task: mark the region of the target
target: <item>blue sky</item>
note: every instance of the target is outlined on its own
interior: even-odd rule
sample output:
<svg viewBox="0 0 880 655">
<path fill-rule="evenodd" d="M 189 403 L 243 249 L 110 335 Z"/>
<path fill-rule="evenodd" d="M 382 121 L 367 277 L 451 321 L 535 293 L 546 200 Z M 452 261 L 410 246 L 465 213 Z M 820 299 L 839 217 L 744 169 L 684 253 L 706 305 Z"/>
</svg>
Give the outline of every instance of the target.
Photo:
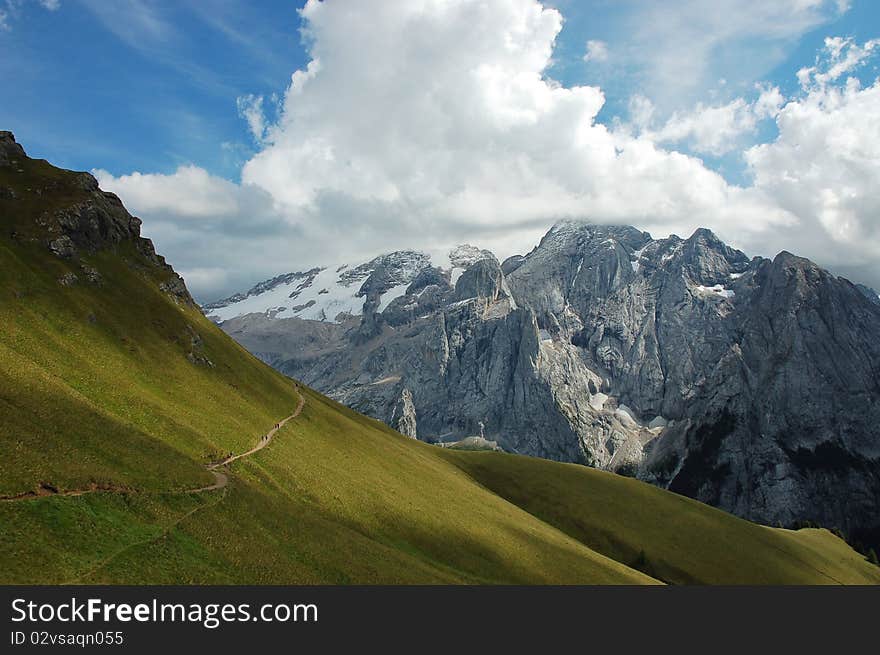
<svg viewBox="0 0 880 655">
<path fill-rule="evenodd" d="M 59 164 L 85 170 L 97 167 L 119 172 L 133 170 L 172 171 L 180 162 L 197 162 L 220 175 L 236 178 L 243 148 L 250 146 L 246 125 L 237 114 L 235 98 L 247 93 L 283 93 L 293 72 L 307 60 L 298 31 L 300 23 L 296 3 L 282 1 L 239 4 L 209 0 L 146 2 L 64 0 L 56 11 L 47 11 L 34 0 L 25 0 L 8 20 L 9 30 L 0 34 L 0 77 L 10 96 L 0 106 L 0 125 L 9 126 L 30 149 Z"/>
<path fill-rule="evenodd" d="M 56 11 L 48 11 L 35 0 L 24 0 L 9 19 L 9 29 L 0 35 L 0 78 L 9 96 L 0 106 L 0 125 L 12 129 L 30 150 L 63 166 L 85 170 L 100 168 L 116 173 L 140 171 L 172 172 L 180 163 L 195 162 L 215 174 L 237 180 L 241 163 L 254 148 L 246 124 L 237 113 L 236 99 L 244 94 L 283 95 L 293 71 L 304 67 L 309 59 L 299 32 L 301 2 L 289 0 L 261 0 L 257 3 L 216 0 L 103 1 L 65 0 Z M 627 3 L 600 0 L 593 2 L 554 2 L 566 17 L 549 74 L 565 84 L 600 84 L 608 97 L 599 120 L 625 115 L 629 98 L 649 86 L 635 64 L 623 70 L 584 62 L 584 43 L 591 39 L 626 44 L 633 16 Z M 746 42 L 734 42 L 715 55 L 719 74 L 729 78 L 728 84 L 751 84 L 757 76 L 790 91 L 796 87 L 795 71 L 813 60 L 826 34 L 849 35 L 861 42 L 877 35 L 880 24 L 880 2 L 855 1 L 850 10 L 779 46 L 782 53 L 778 64 L 768 68 L 761 52 L 750 54 Z M 718 162 L 737 172 L 732 162 Z M 760 58 L 745 63 L 741 56 Z M 106 16 L 109 6 L 119 7 Z"/>
<path fill-rule="evenodd" d="M 878 230 L 874 217 L 839 236 L 827 211 L 798 205 L 795 192 L 771 181 L 751 192 L 755 177 L 771 178 L 768 165 L 782 166 L 784 151 L 765 153 L 760 165 L 745 159 L 751 146 L 779 141 L 779 113 L 756 111 L 759 88 L 777 88 L 785 101 L 807 106 L 808 89 L 799 84 L 795 74 L 821 56 L 827 37 L 851 37 L 850 45 L 866 44 L 880 36 L 880 4 L 869 0 L 781 0 L 763 16 L 749 16 L 774 3 L 754 3 L 750 10 L 732 1 L 675 0 L 664 4 L 643 0 L 547 1 L 491 0 L 492 13 L 459 43 L 455 31 L 435 43 L 456 10 L 412 15 L 412 5 L 372 2 L 372 13 L 349 22 L 345 14 L 367 10 L 335 0 L 309 18 L 299 15 L 302 4 L 285 0 L 0 0 L 0 129 L 11 129 L 31 154 L 72 169 L 104 171 L 102 181 L 145 219 L 145 230 L 178 268 L 189 272 L 197 293 L 208 297 L 273 273 L 308 266 L 352 225 L 363 231 L 362 249 L 409 245 L 432 224 L 437 248 L 455 240 L 476 239 L 502 251 L 524 249 L 552 219 L 575 214 L 601 221 L 624 220 L 658 231 L 691 229 L 690 213 L 738 245 L 779 248 L 792 238 L 791 221 L 816 225 L 841 243 L 841 252 L 820 263 L 880 283 L 880 272 L 870 267 Z M 680 153 L 694 160 L 698 177 L 715 171 L 725 178 L 694 195 L 719 195 L 718 214 L 728 213 L 748 186 L 747 206 L 767 214 L 767 224 L 741 231 L 732 218 L 714 220 L 710 205 L 689 197 L 677 210 L 668 208 L 692 190 L 670 179 L 654 205 L 614 211 L 582 180 L 560 182 L 572 200 L 547 202 L 541 194 L 568 170 L 537 174 L 521 186 L 535 189 L 527 199 L 474 178 L 456 179 L 455 170 L 484 170 L 503 163 L 471 160 L 442 169 L 426 168 L 420 176 L 449 176 L 430 188 L 415 187 L 411 176 L 403 178 L 397 158 L 437 161 L 459 156 L 462 147 L 452 139 L 386 152 L 388 143 L 421 141 L 422 126 L 406 110 L 424 91 L 438 61 L 474 67 L 461 51 L 491 59 L 497 52 L 486 50 L 496 28 L 518 37 L 526 14 L 527 53 L 517 60 L 499 59 L 491 83 L 508 90 L 519 84 L 517 66 L 531 70 L 533 55 L 552 42 L 552 61 L 541 70 L 544 81 L 528 88 L 526 104 L 538 101 L 556 81 L 563 89 L 601 88 L 605 104 L 591 117 L 596 98 L 585 92 L 579 118 L 614 131 L 624 127 L 642 138 L 614 148 L 634 152 L 649 140 L 662 156 Z M 722 107 L 739 99 L 746 104 L 745 121 L 725 143 L 708 144 L 688 125 L 696 107 Z M 534 135 L 500 145 L 507 159 L 523 156 L 534 169 L 546 164 L 537 142 L 552 143 L 554 126 L 576 130 L 577 121 L 550 115 L 572 100 L 556 99 L 557 108 L 529 121 Z M 349 167 L 331 174 L 348 182 L 317 182 L 294 197 L 286 189 L 300 184 L 298 170 L 311 133 Z M 374 112 L 377 133 L 387 137 L 370 145 L 340 135 L 340 124 L 349 120 L 333 103 L 337 95 Z M 175 211 L 170 200 L 199 186 L 213 202 L 228 197 L 223 220 L 201 220 L 207 210 Z M 233 238 L 245 239 L 249 220 L 256 232 L 286 243 L 267 260 L 254 254 L 270 248 L 265 242 L 242 245 L 240 259 L 221 258 Z M 277 131 L 256 137 L 239 111 L 241 97 L 262 96 L 263 122 Z M 383 95 L 398 98 L 393 106 L 378 106 L 382 98 L 350 94 L 374 73 L 396 82 Z M 308 81 L 300 104 L 290 91 L 292 73 L 305 69 L 319 51 L 325 67 Z M 394 17 L 402 14 L 433 27 L 425 44 L 407 42 Z M 867 89 L 878 76 L 873 54 L 836 81 L 852 76 Z M 469 136 L 470 144 L 484 137 L 495 143 L 512 101 L 501 101 L 496 122 Z M 569 155 L 585 166 L 584 179 L 596 177 L 590 150 L 606 136 L 596 131 L 585 148 Z M 633 98 L 648 99 L 652 123 L 634 128 Z M 481 120 L 461 122 L 456 109 L 438 117 L 464 135 Z M 810 241 L 793 239 L 810 257 L 823 252 L 818 231 Z M 430 97 L 457 101 L 456 77 Z M 215 244 L 201 260 L 189 253 L 198 241 Z M 143 199 L 158 188 L 170 199 L 165 205 Z M 584 61 L 588 41 L 600 42 L 599 55 Z M 867 239 L 871 247 L 851 257 L 847 248 Z M 621 183 L 628 196 L 642 181 L 637 176 Z M 382 126 L 383 117 L 400 110 L 399 122 Z M 437 188 L 450 190 L 443 203 L 431 199 Z M 344 52 L 348 42 L 366 49 L 362 55 Z M 619 177 L 603 159 L 597 171 Z M 308 237 L 315 240 L 308 251 L 295 246 Z M 322 124 L 315 115 L 336 116 L 332 125 Z M 486 107 L 484 97 L 462 98 Z M 562 15 L 561 31 L 552 26 L 556 15 Z M 818 98 L 820 111 L 834 110 Z M 394 56 L 413 59 L 397 66 Z M 629 176 L 634 166 L 618 162 Z M 532 201 L 536 210 L 518 212 Z M 488 202 L 496 219 L 486 218 Z M 353 166 L 361 176 L 347 178 Z"/>
</svg>

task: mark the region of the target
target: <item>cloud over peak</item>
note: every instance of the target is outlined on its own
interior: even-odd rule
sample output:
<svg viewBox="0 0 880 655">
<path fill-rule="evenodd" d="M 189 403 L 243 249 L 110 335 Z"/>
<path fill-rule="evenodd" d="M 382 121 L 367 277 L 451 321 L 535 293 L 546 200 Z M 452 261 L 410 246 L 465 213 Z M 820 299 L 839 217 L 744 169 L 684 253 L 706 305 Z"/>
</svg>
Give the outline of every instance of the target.
<svg viewBox="0 0 880 655">
<path fill-rule="evenodd" d="M 279 122 L 270 128 L 266 147 L 244 167 L 243 180 L 264 189 L 291 211 L 311 210 L 330 192 L 361 201 L 385 203 L 409 214 L 408 220 L 443 231 L 443 221 L 497 226 L 509 222 L 582 216 L 600 220 L 650 220 L 680 227 L 683 216 L 690 216 L 687 227 L 712 216 L 719 202 L 734 203 L 751 193 L 728 187 L 722 178 L 691 157 L 662 150 L 652 140 L 633 137 L 595 122 L 605 97 L 597 86 L 563 86 L 546 76 L 563 17 L 533 0 L 493 0 L 483 3 L 385 2 L 381 9 L 362 3 L 308 3 L 303 11 L 314 65 L 294 75 Z"/>
<path fill-rule="evenodd" d="M 534 0 L 436 1 L 389 0 L 381 3 L 308 1 L 301 12 L 311 63 L 293 73 L 276 121 L 266 120 L 261 96 L 244 96 L 238 106 L 260 149 L 243 167 L 240 186 L 187 166 L 168 176 L 102 174 L 101 184 L 120 193 L 136 212 L 162 218 L 155 223 L 168 242 L 156 241 L 175 263 L 177 247 L 201 296 L 217 295 L 282 270 L 303 269 L 333 259 L 366 256 L 399 247 L 440 248 L 470 239 L 505 254 L 528 249 L 553 221 L 565 217 L 634 224 L 659 234 L 688 233 L 702 225 L 757 255 L 791 248 L 822 263 L 860 265 L 867 281 L 880 284 L 880 271 L 870 258 L 877 254 L 877 205 L 871 198 L 880 181 L 876 164 L 880 155 L 880 121 L 877 85 L 839 84 L 846 70 L 818 86 L 819 75 L 830 75 L 834 64 L 821 60 L 810 74 L 811 84 L 796 98 L 785 98 L 776 86 L 762 85 L 748 97 L 695 105 L 656 126 L 649 98 L 635 100 L 631 126 L 597 120 L 606 98 L 598 86 L 560 84 L 548 72 L 563 22 L 561 13 Z M 694 153 L 723 154 L 736 151 L 761 120 L 777 120 L 779 137 L 744 152 L 751 185 L 733 185 L 697 157 L 671 148 L 685 146 Z M 795 0 L 795 19 L 807 24 L 829 9 L 826 2 Z M 856 47 L 869 54 L 874 46 L 832 41 L 824 57 L 842 63 Z M 193 252 L 190 245 L 209 230 L 212 242 Z M 230 225 L 257 226 L 254 238 Z M 238 245 L 225 238 L 235 232 Z M 237 272 L 220 277 L 218 269 Z"/>
</svg>

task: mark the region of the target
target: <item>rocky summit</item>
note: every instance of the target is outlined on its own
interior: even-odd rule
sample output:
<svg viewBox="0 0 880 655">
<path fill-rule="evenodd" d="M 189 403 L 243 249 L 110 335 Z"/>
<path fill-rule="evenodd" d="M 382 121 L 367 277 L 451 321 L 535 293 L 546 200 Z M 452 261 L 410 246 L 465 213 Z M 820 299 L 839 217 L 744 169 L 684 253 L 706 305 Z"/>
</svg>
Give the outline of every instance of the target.
<svg viewBox="0 0 880 655">
<path fill-rule="evenodd" d="M 104 283 L 101 273 L 86 261 L 100 251 L 129 249 L 133 252 L 128 264 L 133 267 L 148 267 L 159 273 L 161 289 L 179 303 L 196 306 L 183 280 L 156 251 L 151 240 L 141 236 L 141 220 L 128 212 L 115 194 L 101 190 L 95 177 L 86 172 L 63 171 L 52 166 L 44 160 L 30 159 L 10 131 L 0 131 L 0 166 L 15 184 L 9 185 L 0 180 L 0 202 L 8 238 L 21 244 L 38 244 L 69 265 L 70 269 L 58 281 L 63 286 L 71 286 L 82 280 L 93 285 Z M 30 215 L 34 215 L 34 221 L 26 220 Z"/>
<path fill-rule="evenodd" d="M 511 452 L 586 465 L 637 477 L 762 523 L 787 526 L 806 519 L 876 543 L 880 528 L 880 306 L 872 293 L 786 251 L 771 259 L 752 258 L 722 243 L 710 230 L 700 229 L 688 238 L 656 239 L 634 228 L 567 222 L 556 224 L 530 253 L 500 261 L 490 252 L 469 245 L 454 249 L 445 268 L 414 252 L 391 253 L 357 267 L 339 266 L 288 274 L 207 308 L 207 312 L 231 335 L 272 366 L 413 437 L 430 442 L 454 443 L 477 435 Z"/>
</svg>

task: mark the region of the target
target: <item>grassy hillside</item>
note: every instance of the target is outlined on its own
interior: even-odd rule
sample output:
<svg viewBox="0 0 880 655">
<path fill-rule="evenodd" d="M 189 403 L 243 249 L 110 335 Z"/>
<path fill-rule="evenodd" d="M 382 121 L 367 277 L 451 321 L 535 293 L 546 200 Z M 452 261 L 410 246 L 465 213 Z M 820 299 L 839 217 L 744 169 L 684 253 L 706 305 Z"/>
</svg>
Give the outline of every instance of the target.
<svg viewBox="0 0 880 655">
<path fill-rule="evenodd" d="M 499 453 L 461 453 L 445 450 L 442 455 L 486 488 L 601 553 L 646 572 L 663 581 L 676 584 L 852 584 L 869 583 L 880 584 L 880 567 L 874 566 L 828 530 L 816 529 L 792 531 L 757 525 L 698 502 L 636 480 L 580 466 Z"/>
<path fill-rule="evenodd" d="M 46 241 L 64 227 L 69 207 L 87 215 L 102 198 L 78 176 L 26 158 L 0 168 L 0 483 L 0 583 L 601 583 L 710 582 L 878 582 L 880 571 L 825 531 L 783 532 L 757 526 L 640 483 L 582 468 L 493 453 L 452 452 L 416 442 L 305 389 L 306 407 L 262 450 L 229 466 L 229 486 L 200 494 L 185 491 L 213 482 L 204 465 L 227 453 L 248 450 L 276 422 L 292 412 L 299 399 L 293 383 L 250 356 L 168 286 L 176 277 L 135 239 L 109 240 L 96 249 L 80 248 L 72 258 L 51 254 Z M 92 491 L 81 495 L 63 495 L 70 490 Z"/>
<path fill-rule="evenodd" d="M 79 283 L 63 288 L 57 281 L 70 265 L 44 253 L 38 244 L 17 245 L 0 238 L 0 322 L 0 408 L 5 452 L 0 461 L 0 494 L 9 494 L 47 481 L 61 488 L 77 488 L 90 481 L 109 481 L 139 488 L 159 489 L 180 488 L 207 477 L 199 464 L 212 454 L 243 449 L 266 427 L 293 407 L 289 382 L 268 370 L 215 330 L 194 307 L 176 305 L 169 296 L 160 292 L 149 274 L 131 270 L 117 253 L 101 253 L 88 257 L 88 265 L 98 270 L 105 282 L 100 287 Z M 194 332 L 203 340 L 202 351 L 215 367 L 192 364 L 187 358 Z"/>
</svg>

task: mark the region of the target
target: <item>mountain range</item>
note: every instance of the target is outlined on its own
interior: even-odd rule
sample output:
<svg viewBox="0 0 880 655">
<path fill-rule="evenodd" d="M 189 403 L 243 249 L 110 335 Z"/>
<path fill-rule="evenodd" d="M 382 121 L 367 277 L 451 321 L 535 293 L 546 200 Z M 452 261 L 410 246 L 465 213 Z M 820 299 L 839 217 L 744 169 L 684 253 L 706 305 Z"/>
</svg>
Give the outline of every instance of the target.
<svg viewBox="0 0 880 655">
<path fill-rule="evenodd" d="M 192 300 L 184 281 L 140 233 L 141 222 L 87 173 L 67 171 L 28 156 L 10 133 L 0 131 L 0 472 L 0 581 L 4 584 L 430 584 L 880 584 L 880 569 L 829 530 L 812 527 L 791 530 L 759 525 L 644 482 L 587 467 L 487 450 L 488 438 L 444 448 L 422 443 L 341 405 L 260 362 L 208 320 Z M 375 270 L 402 259 L 393 257 L 356 274 L 360 290 L 370 278 L 386 280 L 363 291 L 366 303 L 381 303 L 379 287 L 404 279 L 392 271 L 377 276 Z M 365 347 L 390 328 L 379 319 L 346 338 Z M 477 259 L 462 272 L 457 287 L 482 284 Z M 309 322 L 312 326 L 361 328 L 363 317 Z M 479 301 L 486 311 L 501 311 L 497 301 Z M 404 311 L 406 297 L 388 302 Z M 411 276 L 410 266 L 399 264 L 399 275 Z"/>
<path fill-rule="evenodd" d="M 555 224 L 531 252 L 499 261 L 490 251 L 467 245 L 453 249 L 444 263 L 416 251 L 393 252 L 356 265 L 335 264 L 280 276 L 230 298 L 204 306 L 206 314 L 263 361 L 411 437 L 430 442 L 491 441 L 510 452 L 584 465 L 636 477 L 764 524 L 790 526 L 806 521 L 839 528 L 865 543 L 880 543 L 880 300 L 874 290 L 837 277 L 808 260 L 783 251 L 773 258 L 751 257 L 727 245 L 705 228 L 684 239 L 674 236 L 658 239 L 632 227 L 563 222 Z"/>
</svg>

